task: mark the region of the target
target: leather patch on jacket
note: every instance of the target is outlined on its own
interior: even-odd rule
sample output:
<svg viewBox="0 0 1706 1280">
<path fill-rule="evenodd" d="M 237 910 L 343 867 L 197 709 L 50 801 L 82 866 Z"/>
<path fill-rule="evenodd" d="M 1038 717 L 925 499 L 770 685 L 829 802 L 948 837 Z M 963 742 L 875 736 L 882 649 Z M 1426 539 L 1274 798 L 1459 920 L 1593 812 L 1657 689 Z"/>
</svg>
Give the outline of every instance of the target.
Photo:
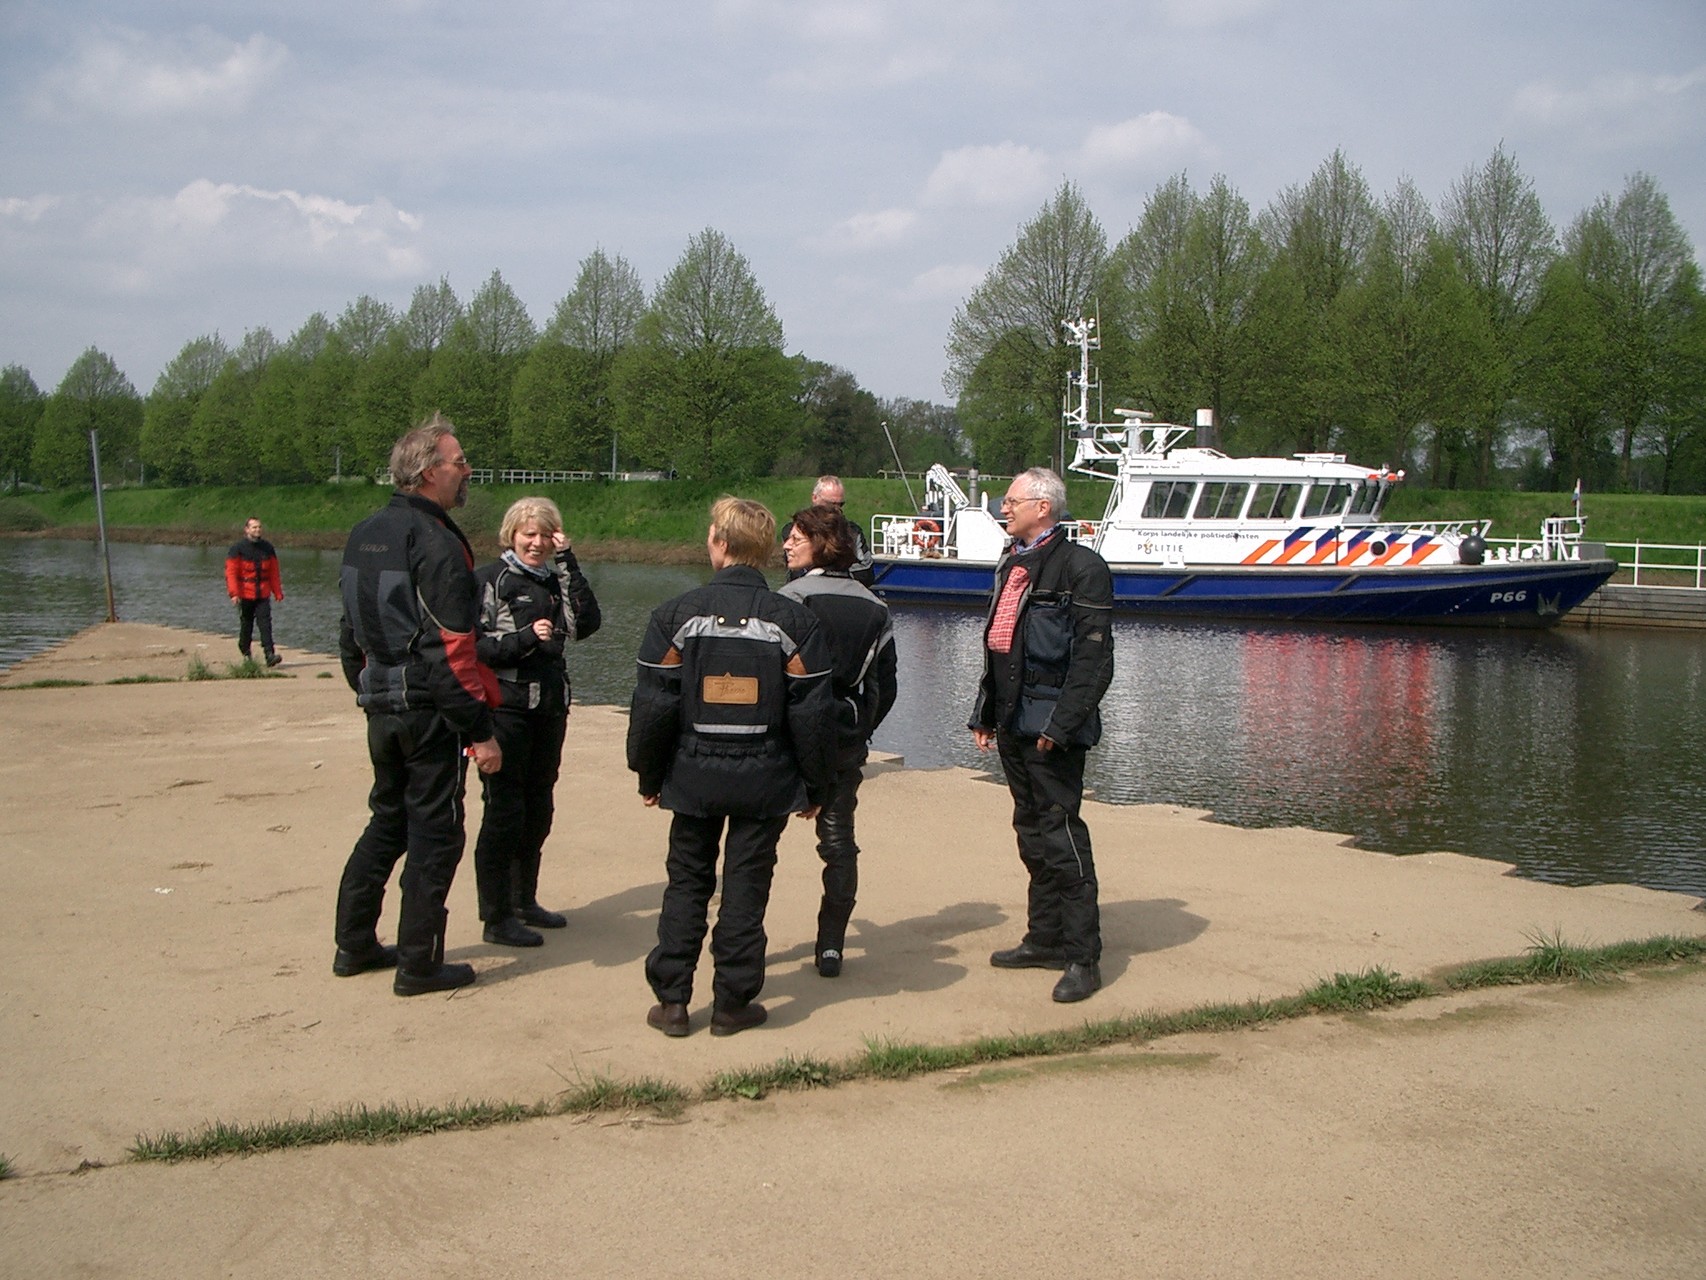
<svg viewBox="0 0 1706 1280">
<path fill-rule="evenodd" d="M 759 680 L 755 677 L 746 677 L 726 674 L 719 676 L 705 676 L 702 681 L 702 699 L 705 704 L 720 705 L 756 705 L 759 700 Z"/>
</svg>

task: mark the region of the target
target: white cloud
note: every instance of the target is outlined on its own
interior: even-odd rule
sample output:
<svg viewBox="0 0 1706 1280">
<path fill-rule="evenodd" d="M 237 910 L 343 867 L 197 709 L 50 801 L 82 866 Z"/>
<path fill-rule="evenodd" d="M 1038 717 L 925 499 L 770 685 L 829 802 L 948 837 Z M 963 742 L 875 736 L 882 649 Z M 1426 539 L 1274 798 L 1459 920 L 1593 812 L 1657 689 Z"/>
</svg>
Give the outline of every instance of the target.
<svg viewBox="0 0 1706 1280">
<path fill-rule="evenodd" d="M 0 218 L 16 219 L 26 223 L 33 223 L 39 220 L 59 202 L 56 197 L 43 195 L 28 198 L 14 197 L 0 197 Z"/>
<path fill-rule="evenodd" d="M 835 251 L 858 251 L 889 246 L 903 241 L 918 226 L 919 216 L 915 211 L 903 208 L 890 209 L 853 215 L 836 224 L 829 232 L 813 241 L 816 246 Z"/>
<path fill-rule="evenodd" d="M 966 264 L 944 264 L 929 269 L 914 277 L 908 290 L 909 296 L 920 299 L 962 299 L 981 284 L 988 272 L 988 267 Z"/>
<path fill-rule="evenodd" d="M 121 115 L 175 115 L 213 110 L 230 111 L 243 107 L 278 74 L 290 57 L 284 46 L 259 33 L 240 43 L 204 28 L 173 36 L 152 37 L 133 30 L 114 28 L 84 43 L 69 62 L 44 74 L 36 96 L 37 108 L 50 114 L 79 114 L 88 110 Z"/>
<path fill-rule="evenodd" d="M 1180 156 L 1205 151 L 1208 146 L 1206 138 L 1188 119 L 1165 111 L 1155 111 L 1115 124 L 1094 126 L 1089 130 L 1079 151 L 1079 163 L 1086 169 L 1113 171 L 1148 168 Z"/>
<path fill-rule="evenodd" d="M 111 264 L 122 287 L 130 292 L 163 288 L 209 272 L 323 274 L 369 280 L 405 279 L 426 274 L 425 260 L 418 243 L 422 220 L 380 199 L 366 205 L 287 190 L 275 191 L 202 179 L 192 182 L 171 196 L 132 198 L 100 206 L 79 226 L 60 228 L 83 239 L 90 257 Z"/>
<path fill-rule="evenodd" d="M 1701 136 L 1706 115 L 1706 66 L 1680 74 L 1621 72 L 1602 74 L 1582 83 L 1563 86 L 1547 81 L 1531 83 L 1518 90 L 1511 103 L 1517 117 L 1544 127 L 1578 132 L 1589 145 L 1619 147 L 1653 142 L 1682 141 Z"/>
<path fill-rule="evenodd" d="M 1129 169 L 1149 169 L 1186 155 L 1202 154 L 1208 150 L 1208 139 L 1189 119 L 1164 111 L 1150 111 L 1132 119 L 1124 119 L 1115 125 L 1096 125 L 1085 136 L 1082 147 L 1078 148 L 1078 165 L 1099 171 L 1125 171 Z"/>
<path fill-rule="evenodd" d="M 924 202 L 935 205 L 998 205 L 1029 202 L 1052 187 L 1057 166 L 1045 153 L 1010 141 L 994 145 L 964 147 L 944 153 L 925 183 Z"/>
</svg>

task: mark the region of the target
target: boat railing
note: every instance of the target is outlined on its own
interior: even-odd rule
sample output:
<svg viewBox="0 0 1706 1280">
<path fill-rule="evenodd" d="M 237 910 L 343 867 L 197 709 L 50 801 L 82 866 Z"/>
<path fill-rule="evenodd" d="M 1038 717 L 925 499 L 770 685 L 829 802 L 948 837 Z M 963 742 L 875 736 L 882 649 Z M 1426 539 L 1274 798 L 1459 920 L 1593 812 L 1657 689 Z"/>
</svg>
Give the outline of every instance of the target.
<svg viewBox="0 0 1706 1280">
<path fill-rule="evenodd" d="M 903 515 L 895 514 L 877 514 L 872 517 L 870 544 L 877 555 L 893 558 L 936 558 L 944 555 L 948 533 L 947 522 L 940 517 L 926 514 Z"/>
<path fill-rule="evenodd" d="M 1619 571 L 1613 581 L 1619 585 L 1706 591 L 1706 545 L 1653 543 L 1638 540 L 1631 542 L 1609 542 L 1588 544 L 1605 549 L 1605 554 L 1619 563 Z M 1489 545 L 1507 559 L 1542 559 L 1543 543 L 1538 538 L 1488 539 Z M 1571 555 L 1563 558 L 1576 559 L 1580 555 Z"/>
</svg>

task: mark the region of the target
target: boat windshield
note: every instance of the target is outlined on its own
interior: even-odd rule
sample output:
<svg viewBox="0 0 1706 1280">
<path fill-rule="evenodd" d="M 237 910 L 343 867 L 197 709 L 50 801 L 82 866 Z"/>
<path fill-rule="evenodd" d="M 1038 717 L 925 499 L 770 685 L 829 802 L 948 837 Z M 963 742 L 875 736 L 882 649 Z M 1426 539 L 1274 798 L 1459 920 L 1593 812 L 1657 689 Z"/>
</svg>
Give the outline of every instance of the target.
<svg viewBox="0 0 1706 1280">
<path fill-rule="evenodd" d="M 1383 493 L 1383 486 L 1376 482 L 1356 482 L 1349 514 L 1360 516 L 1374 516 L 1378 514 Z"/>
<path fill-rule="evenodd" d="M 1307 519 L 1343 515 L 1350 501 L 1352 485 L 1347 482 L 1328 482 L 1316 481 L 1311 485 L 1302 510 L 1302 517 Z"/>
</svg>

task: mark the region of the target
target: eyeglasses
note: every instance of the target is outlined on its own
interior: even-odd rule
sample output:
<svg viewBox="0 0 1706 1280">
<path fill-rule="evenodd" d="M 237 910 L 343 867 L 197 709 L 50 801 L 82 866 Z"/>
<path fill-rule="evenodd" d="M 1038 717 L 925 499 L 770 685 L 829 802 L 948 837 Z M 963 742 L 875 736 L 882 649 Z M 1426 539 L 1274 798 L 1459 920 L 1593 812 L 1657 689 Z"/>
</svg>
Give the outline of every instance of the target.
<svg viewBox="0 0 1706 1280">
<path fill-rule="evenodd" d="M 1035 497 L 1014 498 L 1010 496 L 1004 496 L 1001 501 L 1002 507 L 1015 507 L 1026 502 L 1036 502 L 1045 501 L 1046 499 Z"/>
</svg>

